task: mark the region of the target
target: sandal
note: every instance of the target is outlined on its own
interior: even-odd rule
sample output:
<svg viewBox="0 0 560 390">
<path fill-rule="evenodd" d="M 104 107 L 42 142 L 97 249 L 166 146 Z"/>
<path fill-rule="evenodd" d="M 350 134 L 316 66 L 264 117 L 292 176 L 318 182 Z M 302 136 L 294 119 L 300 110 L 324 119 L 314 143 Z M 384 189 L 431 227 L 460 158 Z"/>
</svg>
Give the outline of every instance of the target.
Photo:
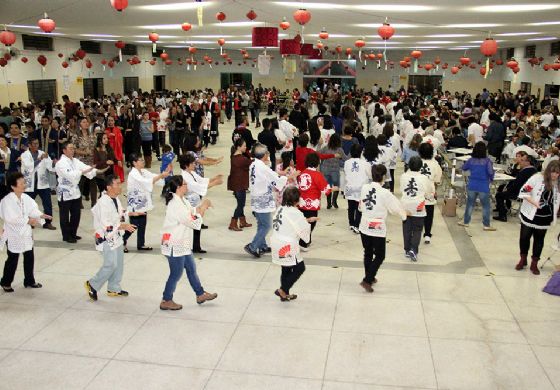
<svg viewBox="0 0 560 390">
<path fill-rule="evenodd" d="M 283 298 L 282 296 L 279 289 L 277 289 L 274 293 L 275 295 L 279 297 L 282 302 L 285 302 L 290 300 L 290 296 L 289 295 L 285 295 Z"/>
<path fill-rule="evenodd" d="M 150 251 L 154 249 L 151 247 L 147 247 L 146 246 L 138 248 L 139 251 Z"/>
<path fill-rule="evenodd" d="M 9 293 L 15 292 L 14 291 L 14 289 L 10 286 L 1 286 L 4 292 Z"/>
</svg>

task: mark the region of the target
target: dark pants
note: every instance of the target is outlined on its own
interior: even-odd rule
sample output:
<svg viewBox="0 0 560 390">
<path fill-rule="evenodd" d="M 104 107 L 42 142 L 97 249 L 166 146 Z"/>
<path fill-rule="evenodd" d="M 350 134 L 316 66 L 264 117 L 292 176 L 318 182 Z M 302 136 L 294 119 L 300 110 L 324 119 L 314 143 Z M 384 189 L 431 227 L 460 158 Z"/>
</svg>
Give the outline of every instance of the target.
<svg viewBox="0 0 560 390">
<path fill-rule="evenodd" d="M 40 197 L 42 203 L 43 209 L 45 214 L 52 216 L 53 216 L 52 211 L 53 213 L 52 206 L 51 192 L 50 188 L 47 188 L 43 189 L 37 189 L 36 188 L 34 192 L 27 192 L 25 193 L 33 199 L 35 199 L 37 195 Z M 47 223 L 51 223 L 53 221 L 47 221 Z"/>
<path fill-rule="evenodd" d="M 519 242 L 520 250 L 520 254 L 527 255 L 529 251 L 531 237 L 533 237 L 533 244 L 532 257 L 540 258 L 544 245 L 545 235 L 546 237 L 547 230 L 543 229 L 535 229 L 522 224 L 521 225 Z"/>
<path fill-rule="evenodd" d="M 280 281 L 281 279 L 281 289 L 288 295 L 291 288 L 297 281 L 305 271 L 305 265 L 303 261 L 293 266 L 282 266 L 281 276 Z"/>
<path fill-rule="evenodd" d="M 301 247 L 308 248 L 311 243 L 311 235 L 316 225 L 316 222 L 313 222 L 309 225 L 311 225 L 310 239 L 308 243 L 300 239 L 299 244 Z M 305 218 L 316 217 L 318 216 L 318 210 L 301 210 Z"/>
<path fill-rule="evenodd" d="M 166 143 L 166 133 L 162 131 L 158 131 L 158 141 L 159 147 L 163 148 L 163 147 Z M 159 148 L 158 151 L 159 152 Z M 157 154 L 159 155 L 159 153 Z"/>
<path fill-rule="evenodd" d="M 359 204 L 359 201 L 352 200 L 348 200 L 348 217 L 349 225 L 358 228 L 361 221 L 361 213 L 358 208 Z"/>
<path fill-rule="evenodd" d="M 496 203 L 496 208 L 498 211 L 500 217 L 505 218 L 507 217 L 507 212 L 511 207 L 511 200 L 516 198 L 518 196 L 511 194 L 509 191 L 505 190 L 504 191 L 500 191 L 496 193 L 495 197 Z"/>
<path fill-rule="evenodd" d="M 424 217 L 413 217 L 409 216 L 403 223 L 403 234 L 404 248 L 405 252 L 412 250 L 416 254 L 418 254 L 419 248 L 419 244 L 421 239 L 424 222 Z"/>
<path fill-rule="evenodd" d="M 395 180 L 395 169 L 389 169 L 392 180 L 388 183 L 390 192 L 393 193 L 394 193 Z"/>
<path fill-rule="evenodd" d="M 242 114 L 243 114 L 242 110 L 235 110 L 235 127 L 238 127 L 241 122 Z"/>
<path fill-rule="evenodd" d="M 140 216 L 130 216 L 129 220 L 130 224 L 134 225 L 136 226 L 137 240 L 137 249 L 144 247 L 145 243 L 145 234 L 147 223 L 147 215 L 142 215 Z M 123 237 L 124 243 L 126 247 L 129 238 L 133 233 L 126 231 Z"/>
<path fill-rule="evenodd" d="M 201 246 L 201 235 L 202 229 L 198 230 L 194 229 L 196 230 L 193 230 L 193 245 L 192 250 L 195 251 L 199 251 L 202 249 Z"/>
<path fill-rule="evenodd" d="M 91 207 L 95 206 L 97 199 L 97 186 L 95 180 L 90 179 L 84 176 L 81 176 L 79 185 L 80 191 L 84 197 L 89 198 L 91 202 Z"/>
<path fill-rule="evenodd" d="M 185 134 L 185 130 L 177 130 L 177 129 L 174 131 L 174 135 L 172 144 L 174 153 L 178 156 L 182 154 L 181 152 L 184 148 L 183 146 Z"/>
<path fill-rule="evenodd" d="M 11 286 L 12 281 L 13 282 L 18 263 L 19 255 L 18 253 L 13 253 L 7 250 L 8 257 L 5 263 L 4 269 L 3 276 L 0 282 L 0 285 L 7 287 Z M 34 254 L 33 249 L 23 253 L 24 263 L 24 285 L 26 286 L 35 284 L 34 273 Z"/>
<path fill-rule="evenodd" d="M 60 220 L 60 226 L 62 234 L 63 240 L 66 240 L 77 237 L 77 230 L 80 222 L 81 212 L 81 199 L 77 199 L 64 201 L 58 201 L 59 208 Z"/>
<path fill-rule="evenodd" d="M 386 246 L 386 237 L 374 237 L 361 233 L 361 238 L 364 251 L 364 262 L 365 276 L 363 280 L 367 283 L 372 284 L 377 273 L 385 258 Z"/>
<path fill-rule="evenodd" d="M 237 219 L 245 216 L 244 213 L 244 209 L 246 202 L 246 193 L 245 189 L 240 191 L 234 191 L 234 195 L 236 199 L 237 203 L 237 206 L 234 212 L 233 217 L 233 218 Z"/>
<path fill-rule="evenodd" d="M 142 145 L 141 143 L 142 149 L 142 153 L 145 160 L 146 158 L 147 157 L 151 157 L 152 153 L 152 141 L 142 141 Z"/>
<path fill-rule="evenodd" d="M 160 144 L 158 134 L 159 132 L 157 131 L 152 134 L 152 139 L 151 144 L 152 142 L 152 148 L 154 152 L 155 150 L 156 157 L 160 157 Z"/>
<path fill-rule="evenodd" d="M 105 179 L 104 177 L 96 177 L 94 178 L 99 194 L 103 194 L 101 193 L 106 190 Z"/>
<path fill-rule="evenodd" d="M 426 205 L 425 207 L 427 214 L 425 218 L 424 216 L 424 237 L 431 237 L 432 235 L 431 231 L 432 231 L 433 222 L 435 205 Z"/>
</svg>

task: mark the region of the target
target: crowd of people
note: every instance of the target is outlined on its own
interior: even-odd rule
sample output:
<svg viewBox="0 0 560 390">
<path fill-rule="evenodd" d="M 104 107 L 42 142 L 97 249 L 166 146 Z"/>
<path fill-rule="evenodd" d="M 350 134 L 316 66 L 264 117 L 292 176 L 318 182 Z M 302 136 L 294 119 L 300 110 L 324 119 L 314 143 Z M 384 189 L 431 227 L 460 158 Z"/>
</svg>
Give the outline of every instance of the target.
<svg viewBox="0 0 560 390">
<path fill-rule="evenodd" d="M 516 93 L 483 91 L 476 95 L 438 91 L 421 93 L 414 87 L 384 90 L 376 84 L 371 90 L 355 89 L 342 91 L 338 85 L 327 83 L 315 89 L 280 92 L 274 88 L 252 87 L 217 90 L 146 92 L 136 91 L 73 102 L 65 95 L 61 104 L 11 104 L 0 109 L 0 218 L 4 222 L 2 242 L 7 244 L 8 255 L 0 285 L 5 292 L 13 292 L 12 284 L 20 252 L 24 258 L 25 287 L 42 288 L 34 278 L 33 228 L 55 229 L 51 196 L 56 195 L 62 241 L 73 245 L 82 238 L 77 234 L 83 208 L 92 207 L 95 248 L 102 253 L 103 264 L 96 275 L 84 283 L 89 296 L 94 302 L 106 282 L 109 297 L 128 296 L 121 287 L 124 254 L 128 252 L 128 239 L 136 233 L 137 251 L 151 251 L 145 240 L 148 215 L 154 209 L 153 192 L 159 184 L 167 207 L 161 233 L 161 253 L 168 258 L 170 272 L 159 307 L 163 310 L 178 310 L 183 307 L 173 301 L 173 294 L 184 268 L 199 305 L 218 296 L 204 290 L 197 274 L 193 253 L 206 253 L 201 244 L 204 214 L 212 204 L 207 195 L 211 188 L 224 184 L 223 174 L 205 178 L 204 166 L 221 164 L 224 158 L 206 155 L 220 137 L 219 125 L 225 123 L 233 127 L 227 190 L 232 192 L 237 204 L 227 228 L 234 233 L 252 227 L 245 215 L 247 194 L 256 223 L 255 236 L 243 249 L 255 259 L 271 253 L 272 261 L 282 267 L 280 285 L 275 293 L 283 303 L 298 298 L 290 290 L 305 271 L 303 255 L 312 246 L 312 233 L 319 225 L 323 195 L 329 209 L 339 209 L 342 196 L 347 201 L 348 229 L 360 237 L 363 248 L 364 276 L 359 285 L 371 294 L 386 252 L 388 214 L 396 214 L 402 219 L 403 253 L 411 262 L 419 262 L 420 243 L 431 244 L 434 212 L 446 164 L 442 155 L 452 153 L 454 148 L 469 148 L 462 170 L 467 178 L 465 215 L 460 225 L 469 226 L 477 197 L 482 205 L 484 231 L 496 231 L 491 224 L 491 201 L 494 196 L 496 205 L 494 221 L 506 222 L 513 202 L 520 201 L 519 271 L 527 266 L 532 237 L 531 272 L 536 275 L 546 233 L 555 222 L 559 207 L 560 139 L 558 100 L 547 96 L 541 100 L 522 91 Z M 513 179 L 492 194 L 490 188 L 499 163 Z M 126 206 L 118 198 L 126 181 Z M 152 166 L 154 156 L 161 163 L 154 173 Z M 34 199 L 40 197 L 44 214 Z M 401 163 L 405 173 L 396 173 Z M 393 194 L 398 185 L 400 198 Z M 268 112 L 261 120 L 261 110 Z"/>
</svg>

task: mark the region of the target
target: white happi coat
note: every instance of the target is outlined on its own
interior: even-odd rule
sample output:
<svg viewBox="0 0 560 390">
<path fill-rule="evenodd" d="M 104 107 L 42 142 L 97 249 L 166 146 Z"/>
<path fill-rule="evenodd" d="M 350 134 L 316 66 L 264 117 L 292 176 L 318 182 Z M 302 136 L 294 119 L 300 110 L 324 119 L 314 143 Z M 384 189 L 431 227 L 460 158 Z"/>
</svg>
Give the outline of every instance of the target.
<svg viewBox="0 0 560 390">
<path fill-rule="evenodd" d="M 307 221 L 303 214 L 298 208 L 294 207 L 280 206 L 274 215 L 272 222 L 271 249 L 272 249 L 272 261 L 276 264 L 283 266 L 291 266 L 295 265 L 303 260 L 300 253 L 299 239 L 302 239 L 305 243 L 310 241 L 311 226 Z"/>
<path fill-rule="evenodd" d="M 203 220 L 196 208 L 192 207 L 186 199 L 180 197 L 173 193 L 173 197 L 170 201 L 167 206 L 165 217 L 161 231 L 161 253 L 166 256 L 172 256 L 177 257 L 192 254 L 193 230 L 200 230 L 202 225 Z"/>
<path fill-rule="evenodd" d="M 181 175 L 183 179 L 187 184 L 188 191 L 185 197 L 189 202 L 192 207 L 196 207 L 200 204 L 201 200 L 207 193 L 210 180 L 211 179 L 202 177 L 195 172 L 194 171 L 190 172 L 186 170 L 181 170 Z"/>
<path fill-rule="evenodd" d="M 127 210 L 130 212 L 148 212 L 154 208 L 152 200 L 153 182 L 154 177 L 158 175 L 144 169 L 139 170 L 136 168 L 132 168 L 127 179 Z"/>
<path fill-rule="evenodd" d="M 37 204 L 31 197 L 24 193 L 19 199 L 13 191 L 3 198 L 0 204 L 0 217 L 4 222 L 3 230 L 1 240 L 1 247 L 7 241 L 8 250 L 13 253 L 23 253 L 33 249 L 33 242 L 32 227 L 28 224 L 29 218 L 40 219 L 40 226 L 46 222 L 41 218 L 42 213 L 39 209 Z"/>
<path fill-rule="evenodd" d="M 251 197 L 251 208 L 253 212 L 260 213 L 270 213 L 276 211 L 276 204 L 273 189 L 274 187 L 279 191 L 283 190 L 287 183 L 288 178 L 280 175 L 273 171 L 262 161 L 256 158 L 251 165 L 249 171 L 249 186 Z"/>
<path fill-rule="evenodd" d="M 359 205 L 359 209 L 362 213 L 362 218 L 359 227 L 360 232 L 366 235 L 376 237 L 386 237 L 387 231 L 386 220 L 388 213 L 400 215 L 402 220 L 406 220 L 406 213 L 403 207 L 397 198 L 388 190 L 382 187 L 380 183 L 373 182 L 363 186 L 361 192 Z"/>
<path fill-rule="evenodd" d="M 25 182 L 25 192 L 33 192 L 35 189 L 35 185 L 37 185 L 37 189 L 41 189 L 50 188 L 49 181 L 49 172 L 55 171 L 54 170 L 51 158 L 44 152 L 40 150 L 38 152 L 38 159 L 43 155 L 47 157 L 40 161 L 36 167 L 31 152 L 28 150 L 21 155 L 21 169 Z M 35 183 L 35 173 L 37 173 L 38 183 Z"/>
<path fill-rule="evenodd" d="M 81 193 L 79 189 L 79 183 L 82 175 L 82 171 L 90 167 L 76 158 L 69 159 L 64 153 L 55 166 L 55 171 L 58 177 L 57 196 L 58 201 L 65 201 L 77 199 L 81 197 Z M 97 175 L 97 170 L 94 169 L 83 176 L 92 179 Z"/>
<path fill-rule="evenodd" d="M 350 200 L 359 201 L 362 187 L 364 185 L 371 181 L 371 173 L 372 167 L 368 162 L 360 158 L 351 158 L 344 163 L 345 184 L 344 193 L 346 199 Z"/>
<path fill-rule="evenodd" d="M 96 204 L 91 210 L 93 217 L 93 224 L 95 232 L 95 242 L 96 250 L 103 251 L 103 244 L 107 243 L 110 249 L 113 250 L 120 247 L 124 244 L 123 237 L 125 231 L 118 229 L 122 222 L 126 221 L 126 211 L 123 207 L 118 197 L 116 198 L 117 204 L 116 208 L 112 198 L 105 192 L 98 200 Z"/>
<path fill-rule="evenodd" d="M 433 199 L 433 194 L 435 191 L 434 185 L 427 176 L 423 175 L 420 171 L 415 171 L 409 170 L 400 177 L 401 202 L 405 209 L 411 216 L 418 217 L 424 217 L 427 215 L 425 206 L 428 199 Z"/>
</svg>

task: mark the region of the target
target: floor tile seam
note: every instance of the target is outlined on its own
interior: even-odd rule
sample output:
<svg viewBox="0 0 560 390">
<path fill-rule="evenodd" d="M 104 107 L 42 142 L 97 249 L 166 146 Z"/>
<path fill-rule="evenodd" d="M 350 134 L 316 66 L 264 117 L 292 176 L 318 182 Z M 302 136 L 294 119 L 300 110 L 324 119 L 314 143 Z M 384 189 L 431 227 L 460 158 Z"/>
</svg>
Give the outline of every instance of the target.
<svg viewBox="0 0 560 390">
<path fill-rule="evenodd" d="M 422 315 L 424 322 L 424 324 L 428 338 L 428 344 L 432 366 L 434 378 L 436 383 L 436 388 L 438 389 L 440 388 L 439 383 L 439 381 L 435 364 L 435 360 L 433 352 L 432 344 L 430 338 L 430 333 L 427 321 L 426 316 L 424 305 L 424 303 L 421 298 L 420 300 L 420 304 L 422 309 Z M 420 283 L 418 277 L 418 273 L 416 273 L 416 280 L 418 291 L 420 291 Z"/>
<path fill-rule="evenodd" d="M 46 268 L 53 266 L 53 265 L 58 263 L 63 260 L 68 256 L 72 254 L 72 251 L 69 251 L 63 255 L 54 262 L 45 267 Z M 41 269 L 36 269 L 36 272 L 43 272 L 43 270 Z M 36 262 L 40 262 L 42 260 L 36 260 Z M 62 249 L 68 249 L 66 248 L 59 248 Z M 34 242 L 34 246 L 35 248 L 35 244 Z"/>
<path fill-rule="evenodd" d="M 210 382 L 216 370 L 219 366 L 225 354 L 233 339 L 239 328 L 241 323 L 243 320 L 257 293 L 257 289 L 255 289 L 240 318 L 238 322 L 232 332 L 218 359 L 217 359 L 212 371 L 202 389 L 205 390 Z M 269 263 L 262 275 L 259 284 L 260 285 L 266 276 L 266 275 L 270 269 L 270 265 Z"/>
<path fill-rule="evenodd" d="M 340 298 L 340 293 L 344 272 L 343 268 L 339 276 L 339 282 L 337 292 L 337 296 L 334 308 L 330 330 L 329 340 L 326 353 L 325 358 L 323 369 L 322 382 L 321 386 L 322 390 L 324 387 L 324 383 L 327 370 L 327 366 L 331 349 L 333 334 L 334 327 Z"/>
<path fill-rule="evenodd" d="M 437 388 L 427 387 L 423 387 L 404 385 L 385 384 L 381 383 L 365 382 L 355 381 L 357 382 L 352 382 L 340 380 L 332 379 L 327 379 L 326 382 L 331 382 L 345 384 L 354 384 L 367 385 L 382 386 L 390 388 L 402 389 L 400 388 L 415 390 L 434 390 Z"/>
</svg>

